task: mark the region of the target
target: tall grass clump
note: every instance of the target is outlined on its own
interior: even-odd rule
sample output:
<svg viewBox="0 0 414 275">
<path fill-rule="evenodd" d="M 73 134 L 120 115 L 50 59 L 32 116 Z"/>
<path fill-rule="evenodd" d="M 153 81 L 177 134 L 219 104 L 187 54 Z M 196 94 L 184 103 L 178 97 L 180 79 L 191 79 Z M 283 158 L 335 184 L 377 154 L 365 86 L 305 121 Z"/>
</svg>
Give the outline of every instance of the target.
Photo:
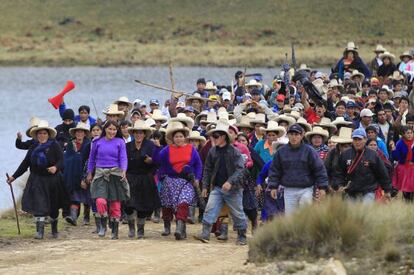
<svg viewBox="0 0 414 275">
<path fill-rule="evenodd" d="M 326 257 L 336 255 L 343 255 L 353 257 L 363 257 L 384 250 L 388 247 L 396 247 L 400 244 L 409 244 L 414 242 L 414 220 L 412 216 L 413 206 L 396 201 L 386 205 L 380 204 L 365 205 L 361 203 L 355 203 L 344 201 L 338 198 L 330 198 L 320 203 L 305 207 L 288 216 L 277 218 L 260 229 L 249 243 L 249 261 L 258 262 L 277 258 L 281 259 Z"/>
</svg>

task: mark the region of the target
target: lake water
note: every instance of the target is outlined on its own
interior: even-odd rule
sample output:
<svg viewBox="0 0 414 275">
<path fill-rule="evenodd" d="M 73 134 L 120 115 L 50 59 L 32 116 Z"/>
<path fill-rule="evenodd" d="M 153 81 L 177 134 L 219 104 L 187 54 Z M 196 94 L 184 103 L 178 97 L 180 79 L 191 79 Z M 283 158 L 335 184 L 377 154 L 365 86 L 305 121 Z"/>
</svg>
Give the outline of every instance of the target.
<svg viewBox="0 0 414 275">
<path fill-rule="evenodd" d="M 5 173 L 13 174 L 26 153 L 15 148 L 14 144 L 17 131 L 25 132 L 31 116 L 37 116 L 48 121 L 53 127 L 62 122 L 57 112 L 46 99 L 56 94 L 63 88 L 67 80 L 74 81 L 76 88 L 65 96 L 65 103 L 77 113 L 78 106 L 85 104 L 91 106 L 91 114 L 96 117 L 91 99 L 93 98 L 100 116 L 102 117 L 101 111 L 109 104 L 121 96 L 126 96 L 132 101 L 137 98 L 143 99 L 147 102 L 154 98 L 162 102 L 169 97 L 169 93 L 140 85 L 135 84 L 134 79 L 137 79 L 170 87 L 169 72 L 168 67 L 128 67 L 110 68 L 88 67 L 52 68 L 44 67 L 0 67 L 0 117 L 1 121 L 0 134 L 0 177 L 0 210 L 12 207 L 12 202 L 9 188 L 5 181 Z M 218 84 L 229 85 L 234 78 L 234 73 L 242 68 L 180 67 L 174 69 L 174 77 L 177 89 L 191 93 L 195 88 L 196 80 L 201 77 L 213 80 Z M 261 72 L 264 77 L 264 82 L 269 84 L 279 69 L 257 68 L 249 68 L 248 73 Z M 21 184 L 16 184 L 15 189 L 17 196 L 21 194 Z"/>
</svg>

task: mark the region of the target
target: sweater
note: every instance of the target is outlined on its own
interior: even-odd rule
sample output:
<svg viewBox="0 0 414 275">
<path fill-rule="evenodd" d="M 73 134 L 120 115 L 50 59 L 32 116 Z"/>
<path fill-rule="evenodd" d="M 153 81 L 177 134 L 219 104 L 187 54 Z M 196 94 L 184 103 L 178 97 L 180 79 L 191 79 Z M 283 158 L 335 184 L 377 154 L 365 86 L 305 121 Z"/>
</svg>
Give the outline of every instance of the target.
<svg viewBox="0 0 414 275">
<path fill-rule="evenodd" d="M 124 140 L 121 138 L 114 138 L 108 141 L 105 136 L 97 139 L 93 140 L 92 144 L 92 148 L 90 153 L 88 165 L 88 173 L 92 173 L 95 168 L 109 168 L 118 167 L 123 171 L 127 171 L 127 159 L 126 146 Z"/>
<path fill-rule="evenodd" d="M 398 161 L 399 164 L 405 164 L 406 162 L 408 151 L 409 149 L 406 144 L 405 144 L 403 139 L 400 139 L 397 143 L 394 151 L 392 151 L 392 158 L 394 161 Z M 411 149 L 413 153 L 413 158 L 412 156 L 411 162 L 414 162 L 414 147 Z"/>
<path fill-rule="evenodd" d="M 254 149 L 260 156 L 264 163 L 266 163 L 272 160 L 272 156 L 268 148 L 264 148 L 265 142 L 267 140 L 263 139 L 259 141 L 258 141 L 254 148 Z"/>
</svg>

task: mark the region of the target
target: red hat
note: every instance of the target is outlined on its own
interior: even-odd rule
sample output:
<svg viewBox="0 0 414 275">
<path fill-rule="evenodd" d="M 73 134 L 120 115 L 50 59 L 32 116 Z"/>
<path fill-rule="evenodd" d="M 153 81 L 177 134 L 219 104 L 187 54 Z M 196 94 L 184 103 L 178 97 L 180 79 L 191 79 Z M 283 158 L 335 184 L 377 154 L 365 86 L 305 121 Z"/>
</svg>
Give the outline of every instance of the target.
<svg viewBox="0 0 414 275">
<path fill-rule="evenodd" d="M 285 96 L 283 94 L 279 94 L 276 98 L 277 101 L 284 101 L 285 100 Z"/>
</svg>

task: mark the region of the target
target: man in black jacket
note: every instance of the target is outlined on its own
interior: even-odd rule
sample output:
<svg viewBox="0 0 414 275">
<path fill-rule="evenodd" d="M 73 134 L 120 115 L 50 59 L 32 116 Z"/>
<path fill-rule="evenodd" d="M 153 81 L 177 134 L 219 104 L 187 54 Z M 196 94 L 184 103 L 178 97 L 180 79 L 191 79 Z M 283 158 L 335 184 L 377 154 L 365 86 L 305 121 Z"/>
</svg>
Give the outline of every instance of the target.
<svg viewBox="0 0 414 275">
<path fill-rule="evenodd" d="M 365 131 L 361 128 L 355 130 L 352 135 L 353 142 L 352 147 L 341 154 L 337 171 L 333 177 L 332 186 L 334 190 L 345 191 L 350 198 L 355 199 L 359 199 L 365 202 L 373 202 L 375 199 L 375 191 L 380 185 L 384 191 L 385 200 L 390 198 L 391 185 L 391 181 L 383 162 L 376 152 L 366 147 L 366 141 L 367 137 Z"/>
<path fill-rule="evenodd" d="M 217 125 L 215 129 L 208 132 L 214 140 L 215 146 L 211 148 L 206 158 L 203 176 L 203 188 L 202 195 L 207 198 L 207 191 L 209 187 L 211 191 L 203 217 L 203 226 L 202 233 L 195 238 L 205 243 L 209 242 L 212 225 L 216 220 L 225 202 L 229 208 L 234 223 L 234 227 L 238 233 L 237 244 L 242 245 L 246 245 L 246 233 L 247 225 L 242 203 L 243 195 L 243 189 L 241 186 L 244 169 L 244 160 L 239 151 L 231 145 L 231 137 L 228 132 L 229 127 L 228 123 L 220 121 Z"/>
</svg>

